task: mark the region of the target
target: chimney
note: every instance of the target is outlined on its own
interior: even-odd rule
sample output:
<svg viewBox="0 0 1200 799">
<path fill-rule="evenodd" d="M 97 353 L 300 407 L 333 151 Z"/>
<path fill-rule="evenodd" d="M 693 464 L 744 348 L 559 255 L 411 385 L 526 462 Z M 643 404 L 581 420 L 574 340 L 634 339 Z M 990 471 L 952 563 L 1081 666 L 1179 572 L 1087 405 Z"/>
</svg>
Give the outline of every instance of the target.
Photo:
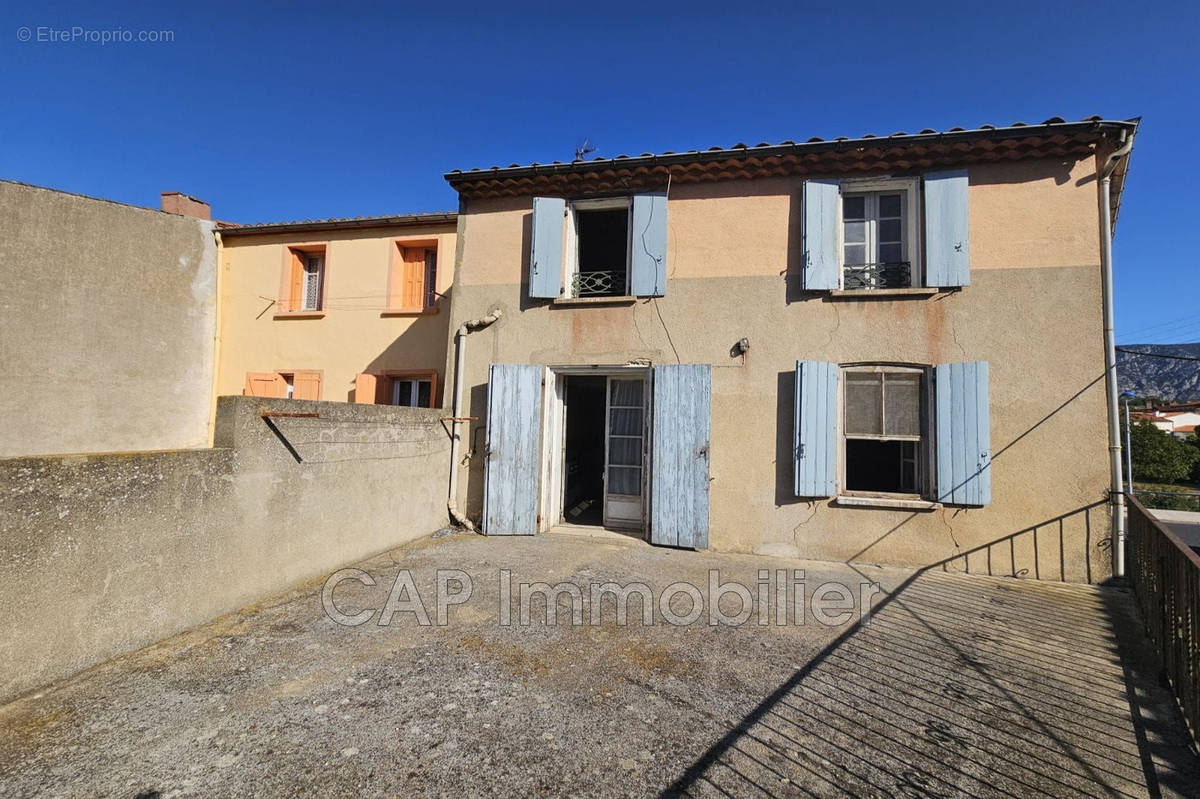
<svg viewBox="0 0 1200 799">
<path fill-rule="evenodd" d="M 211 219 L 211 210 L 209 204 L 180 192 L 161 192 L 161 210 L 168 213 L 208 220 Z"/>
</svg>

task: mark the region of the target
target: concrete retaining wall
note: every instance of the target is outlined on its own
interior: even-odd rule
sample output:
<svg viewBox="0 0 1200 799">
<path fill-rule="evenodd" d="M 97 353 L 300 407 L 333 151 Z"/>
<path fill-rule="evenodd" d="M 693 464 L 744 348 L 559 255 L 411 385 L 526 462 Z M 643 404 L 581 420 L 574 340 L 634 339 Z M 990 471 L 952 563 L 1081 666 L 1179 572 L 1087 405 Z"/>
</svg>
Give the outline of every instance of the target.
<svg viewBox="0 0 1200 799">
<path fill-rule="evenodd" d="M 424 535 L 445 523 L 445 494 L 449 443 L 435 410 L 222 396 L 218 403 L 215 449 L 139 453 L 0 459 L 0 608 L 0 699 L 8 698 L 124 652 L 133 650 L 347 564 Z M 261 417 L 271 411 L 319 416 Z"/>
<path fill-rule="evenodd" d="M 212 222 L 0 180 L 0 278 L 4 286 L 0 334 L 0 456 L 168 449 L 208 446 L 212 406 L 216 316 L 217 251 Z"/>
</svg>

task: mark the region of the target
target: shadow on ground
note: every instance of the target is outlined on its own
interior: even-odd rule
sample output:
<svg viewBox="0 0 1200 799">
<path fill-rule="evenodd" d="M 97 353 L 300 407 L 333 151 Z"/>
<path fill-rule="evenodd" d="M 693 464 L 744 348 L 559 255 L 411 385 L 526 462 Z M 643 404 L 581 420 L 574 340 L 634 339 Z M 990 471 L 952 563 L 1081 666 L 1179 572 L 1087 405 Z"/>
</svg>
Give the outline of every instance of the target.
<svg viewBox="0 0 1200 799">
<path fill-rule="evenodd" d="M 634 542 L 551 536 L 510 540 L 455 536 L 415 543 L 361 565 L 376 585 L 344 582 L 333 595 L 345 613 L 383 606 L 397 573 L 410 573 L 433 618 L 437 569 L 461 569 L 474 586 L 470 600 L 453 608 L 446 626 L 420 626 L 413 613 L 399 611 L 390 624 L 337 625 L 322 611 L 320 583 L 229 616 L 0 707 L 0 796 L 140 796 L 651 795 L 750 796 L 1200 796 L 1196 763 L 1152 662 L 1118 654 L 1143 645 L 1129 596 L 1119 589 L 661 549 Z M 705 587 L 712 572 L 755 589 L 766 569 L 803 570 L 810 595 L 822 583 L 880 584 L 884 591 L 867 623 L 778 625 L 772 616 L 736 627 L 709 624 L 706 614 L 691 625 L 643 624 L 637 603 L 623 627 L 608 609 L 598 624 L 572 625 L 570 604 L 559 602 L 556 625 L 500 623 L 500 570 L 510 570 L 512 584 L 529 581 L 589 583 L 644 581 L 657 595 L 677 580 Z"/>
</svg>

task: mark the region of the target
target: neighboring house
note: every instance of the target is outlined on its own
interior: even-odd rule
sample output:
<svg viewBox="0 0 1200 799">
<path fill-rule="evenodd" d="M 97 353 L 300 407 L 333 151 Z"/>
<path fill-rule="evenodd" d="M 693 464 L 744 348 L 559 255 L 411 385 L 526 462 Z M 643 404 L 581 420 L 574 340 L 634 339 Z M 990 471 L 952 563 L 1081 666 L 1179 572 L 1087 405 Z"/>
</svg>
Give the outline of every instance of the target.
<svg viewBox="0 0 1200 799">
<path fill-rule="evenodd" d="M 929 565 L 991 543 L 1031 548 L 1022 534 L 1044 523 L 1054 536 L 1033 555 L 1070 579 L 1100 579 L 1107 568 L 1107 513 L 1088 511 L 1106 498 L 1107 471 L 1098 164 L 1136 130 L 1136 122 L 1093 120 L 795 143 L 452 172 L 445 177 L 460 194 L 460 248 L 450 329 L 499 309 L 500 320 L 467 336 L 460 416 L 479 419 L 460 433 L 468 463 L 455 501 L 490 534 L 533 534 L 568 522 L 631 530 L 657 544 L 788 554 L 821 559 Z M 1128 161 L 1121 161 L 1113 180 L 1114 220 Z"/>
<path fill-rule="evenodd" d="M 0 457 L 13 456 L 205 447 L 209 442 L 213 403 L 214 344 L 217 324 L 216 282 L 217 250 L 207 206 L 177 193 L 163 194 L 163 212 L 9 181 L 0 181 L 0 279 L 3 283 L 0 334 Z"/>
<path fill-rule="evenodd" d="M 446 353 L 449 290 L 455 257 L 456 221 L 454 213 L 442 213 L 239 226 L 221 230 L 221 333 L 218 360 L 217 393 L 434 407 L 440 405 Z"/>
<path fill-rule="evenodd" d="M 1151 408 L 1143 411 L 1131 412 L 1131 419 L 1148 421 L 1156 427 L 1181 439 L 1189 438 L 1195 434 L 1196 425 L 1200 423 L 1200 412 L 1193 406 L 1167 406 L 1160 408 Z"/>
</svg>

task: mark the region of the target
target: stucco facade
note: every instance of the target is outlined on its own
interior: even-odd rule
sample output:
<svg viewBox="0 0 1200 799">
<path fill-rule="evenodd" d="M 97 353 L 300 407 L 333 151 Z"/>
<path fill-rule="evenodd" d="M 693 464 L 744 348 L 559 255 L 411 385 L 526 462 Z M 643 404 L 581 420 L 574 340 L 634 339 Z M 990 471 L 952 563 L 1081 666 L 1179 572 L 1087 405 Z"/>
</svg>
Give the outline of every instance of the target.
<svg viewBox="0 0 1200 799">
<path fill-rule="evenodd" d="M 841 561 L 946 567 L 1084 582 L 1102 580 L 1109 574 L 1102 297 L 1096 151 L 1063 157 L 967 163 L 971 283 L 959 289 L 872 296 L 802 290 L 801 196 L 805 175 L 678 182 L 669 187 L 665 296 L 583 305 L 531 299 L 527 295 L 531 202 L 538 190 L 464 191 L 459 216 L 459 252 L 451 327 L 499 308 L 501 320 L 470 336 L 463 414 L 479 418 L 463 436 L 472 454 L 461 474 L 459 504 L 475 520 L 482 516 L 485 459 L 479 430 L 487 413 L 489 364 L 501 363 L 542 365 L 709 364 L 711 368 L 710 548 Z M 981 508 L 937 503 L 925 509 L 847 506 L 835 498 L 797 498 L 793 482 L 795 361 L 926 365 L 979 360 L 990 365 L 991 500 Z M 730 349 L 744 337 L 751 346 L 744 356 Z"/>
<path fill-rule="evenodd" d="M 428 223 L 415 218 L 377 227 L 321 228 L 291 225 L 260 231 L 252 229 L 223 231 L 221 246 L 221 331 L 216 388 L 218 395 L 244 394 L 248 374 L 314 372 L 320 379 L 319 399 L 330 401 L 375 401 L 356 394 L 359 374 L 435 373 L 438 385 L 432 402 L 437 405 L 443 381 L 450 291 L 457 238 L 452 214 L 441 221 Z M 286 311 L 281 300 L 281 270 L 285 269 L 290 248 L 319 247 L 325 258 L 320 307 L 314 312 Z M 436 249 L 436 296 L 426 309 L 397 309 L 400 248 L 409 245 Z"/>
<path fill-rule="evenodd" d="M 212 222 L 12 182 L 0 181 L 0 278 L 5 286 L 0 326 L 0 408 L 6 421 L 0 428 L 0 456 L 187 448 L 205 446 L 209 441 L 217 311 L 216 295 L 217 255 Z"/>
</svg>

